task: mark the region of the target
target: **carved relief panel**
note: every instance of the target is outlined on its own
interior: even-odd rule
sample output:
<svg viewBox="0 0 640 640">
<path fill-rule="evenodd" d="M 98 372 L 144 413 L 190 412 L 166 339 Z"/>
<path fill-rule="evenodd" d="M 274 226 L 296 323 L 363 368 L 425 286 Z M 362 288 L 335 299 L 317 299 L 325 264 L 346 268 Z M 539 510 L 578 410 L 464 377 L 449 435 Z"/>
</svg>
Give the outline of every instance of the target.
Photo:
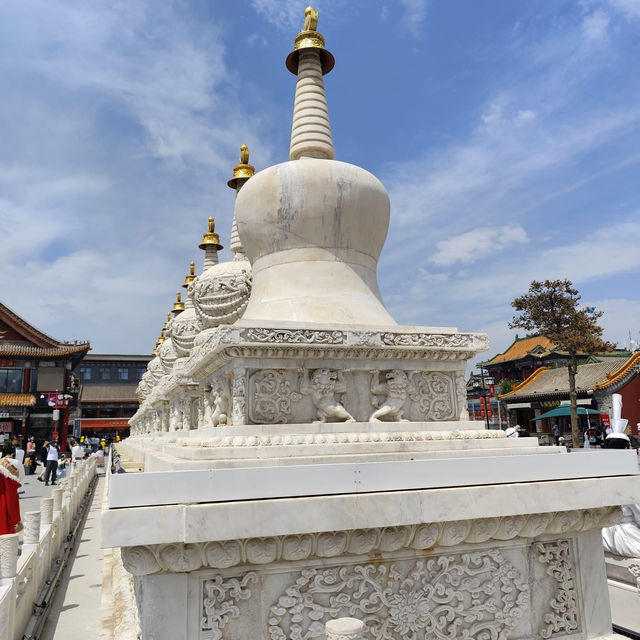
<svg viewBox="0 0 640 640">
<path fill-rule="evenodd" d="M 337 562 L 333 565 L 284 566 L 264 572 L 258 569 L 207 574 L 200 578 L 200 640 L 223 640 L 242 637 L 258 637 L 273 640 L 296 640 L 324 638 L 324 626 L 328 620 L 346 616 L 357 618 L 365 622 L 365 640 L 395 640 L 399 638 L 453 640 L 464 638 L 500 640 L 517 637 L 552 637 L 540 635 L 549 625 L 543 611 L 531 611 L 531 578 L 526 558 L 528 546 L 518 549 L 464 549 L 428 557 L 403 557 L 372 563 L 365 560 L 349 563 Z"/>
<path fill-rule="evenodd" d="M 297 370 L 280 368 L 254 370 L 249 374 L 248 391 L 248 419 L 251 424 L 306 423 L 318 420 L 323 422 L 412 421 L 444 421 L 460 419 L 460 401 L 455 372 L 406 371 L 398 369 L 384 370 L 360 370 L 317 367 Z"/>
</svg>

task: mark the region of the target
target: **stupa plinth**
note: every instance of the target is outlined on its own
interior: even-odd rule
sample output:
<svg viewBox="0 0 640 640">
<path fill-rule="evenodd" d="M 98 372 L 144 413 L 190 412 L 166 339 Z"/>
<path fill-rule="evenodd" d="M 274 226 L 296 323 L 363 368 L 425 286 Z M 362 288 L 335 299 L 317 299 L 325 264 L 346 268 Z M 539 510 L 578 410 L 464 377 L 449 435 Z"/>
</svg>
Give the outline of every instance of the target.
<svg viewBox="0 0 640 640">
<path fill-rule="evenodd" d="M 131 437 L 117 446 L 121 454 L 138 462 L 144 473 L 112 475 L 102 522 L 103 546 L 121 548 L 123 565 L 133 578 L 143 640 L 154 638 L 296 640 L 322 638 L 327 620 L 348 616 L 364 621 L 366 640 L 426 639 L 453 640 L 612 639 L 600 529 L 618 520 L 622 503 L 640 502 L 640 481 L 635 452 L 570 453 L 563 447 L 540 447 L 536 438 L 508 438 L 467 417 L 465 372 L 468 361 L 489 347 L 486 335 L 448 328 L 399 326 L 384 307 L 377 282 L 377 263 L 389 226 L 389 196 L 380 181 L 362 168 L 335 160 L 323 77 L 335 63 L 317 29 L 317 13 L 310 7 L 286 65 L 297 77 L 289 161 L 255 173 L 243 151 L 229 186 L 237 189 L 232 236 L 233 261 L 212 263 L 189 286 L 200 328 L 179 368 L 162 377 L 162 362 L 152 360 L 140 390 L 148 394 L 131 422 Z"/>
</svg>

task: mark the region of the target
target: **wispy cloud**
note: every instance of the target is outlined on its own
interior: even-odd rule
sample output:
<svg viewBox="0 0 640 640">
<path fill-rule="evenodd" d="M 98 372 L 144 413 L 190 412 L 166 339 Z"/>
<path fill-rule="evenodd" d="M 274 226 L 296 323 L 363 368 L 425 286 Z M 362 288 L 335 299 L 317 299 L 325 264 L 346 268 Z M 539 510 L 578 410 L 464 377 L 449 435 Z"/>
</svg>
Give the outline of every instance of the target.
<svg viewBox="0 0 640 640">
<path fill-rule="evenodd" d="M 398 3 L 401 7 L 403 11 L 400 19 L 400 23 L 404 30 L 408 32 L 415 40 L 422 40 L 424 36 L 425 23 L 427 18 L 427 0 L 398 0 Z"/>
<path fill-rule="evenodd" d="M 491 228 L 481 227 L 446 239 L 436 243 L 436 251 L 429 261 L 438 266 L 450 266 L 456 263 L 469 264 L 485 258 L 489 255 L 495 255 L 504 249 L 514 245 L 528 242 L 527 234 L 523 228 L 518 226 L 504 226 L 497 228 Z"/>
</svg>

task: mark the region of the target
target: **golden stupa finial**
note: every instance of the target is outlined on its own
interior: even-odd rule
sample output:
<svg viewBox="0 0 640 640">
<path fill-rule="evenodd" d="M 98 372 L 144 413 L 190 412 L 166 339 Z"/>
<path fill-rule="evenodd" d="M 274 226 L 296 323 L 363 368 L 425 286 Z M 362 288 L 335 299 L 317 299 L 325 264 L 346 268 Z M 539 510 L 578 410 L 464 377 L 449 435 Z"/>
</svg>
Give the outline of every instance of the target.
<svg viewBox="0 0 640 640">
<path fill-rule="evenodd" d="M 305 18 L 302 31 L 298 34 L 294 40 L 294 50 L 289 55 L 286 60 L 286 65 L 288 70 L 297 76 L 299 56 L 300 51 L 307 49 L 314 49 L 318 50 L 320 56 L 321 68 L 323 75 L 331 71 L 335 64 L 335 60 L 332 54 L 325 49 L 325 38 L 317 31 L 318 17 L 318 11 L 309 5 L 305 10 Z"/>
<path fill-rule="evenodd" d="M 214 218 L 210 216 L 208 219 L 208 230 L 203 236 L 203 240 L 199 247 L 199 248 L 204 250 L 208 247 L 212 247 L 218 250 L 224 249 L 220 242 L 219 234 L 215 233 L 215 223 Z"/>
<path fill-rule="evenodd" d="M 310 30 L 317 31 L 318 15 L 318 11 L 309 5 L 305 10 L 305 20 L 303 30 Z"/>
<path fill-rule="evenodd" d="M 156 342 L 156 348 L 160 346 L 160 345 L 164 343 L 165 339 L 164 335 L 165 331 L 165 327 L 163 325 L 163 328 L 161 330 L 160 335 Z"/>
<path fill-rule="evenodd" d="M 190 267 L 189 274 L 186 275 L 184 284 L 181 286 L 184 288 L 188 288 L 191 283 L 196 278 L 195 271 L 195 265 L 194 261 L 190 261 Z"/>
<path fill-rule="evenodd" d="M 255 172 L 255 168 L 249 164 L 249 150 L 246 144 L 242 144 L 240 148 L 240 163 L 234 167 L 232 178 L 227 183 L 230 188 L 237 189 L 240 180 L 244 182 L 253 176 Z"/>
<path fill-rule="evenodd" d="M 178 290 L 178 292 L 176 292 L 176 300 L 174 303 L 172 311 L 175 315 L 177 315 L 186 309 L 185 308 L 184 302 L 181 301 L 181 294 Z M 169 318 L 169 313 L 168 316 Z"/>
</svg>

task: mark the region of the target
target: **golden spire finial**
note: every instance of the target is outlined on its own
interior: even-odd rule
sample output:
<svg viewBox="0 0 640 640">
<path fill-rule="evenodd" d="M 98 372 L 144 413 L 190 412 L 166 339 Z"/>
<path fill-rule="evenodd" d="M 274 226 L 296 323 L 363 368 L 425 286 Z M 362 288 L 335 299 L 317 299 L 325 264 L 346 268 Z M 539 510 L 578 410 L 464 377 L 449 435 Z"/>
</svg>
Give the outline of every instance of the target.
<svg viewBox="0 0 640 640">
<path fill-rule="evenodd" d="M 320 55 L 321 69 L 323 75 L 331 71 L 335 64 L 335 60 L 332 54 L 325 49 L 325 38 L 317 31 L 318 17 L 318 11 L 310 6 L 305 9 L 305 19 L 302 31 L 296 37 L 294 41 L 294 51 L 290 53 L 286 60 L 286 66 L 293 74 L 297 75 L 298 69 L 299 52 L 306 49 L 317 49 Z"/>
<path fill-rule="evenodd" d="M 167 312 L 167 320 L 165 324 L 165 328 L 168 322 L 170 322 L 171 318 L 171 312 Z"/>
<path fill-rule="evenodd" d="M 249 150 L 246 144 L 242 144 L 240 148 L 241 153 L 240 154 L 240 163 L 243 164 L 248 164 L 249 160 Z"/>
<path fill-rule="evenodd" d="M 252 165 L 248 164 L 249 160 L 249 150 L 246 144 L 242 144 L 240 148 L 240 163 L 234 167 L 232 177 L 227 183 L 230 188 L 237 189 L 240 182 L 240 186 L 255 174 L 255 169 Z"/>
<path fill-rule="evenodd" d="M 196 278 L 195 271 L 195 265 L 194 261 L 190 261 L 190 269 L 189 274 L 186 275 L 184 284 L 181 286 L 184 288 L 188 288 L 190 284 Z"/>
<path fill-rule="evenodd" d="M 176 316 L 180 313 L 185 310 L 185 307 L 184 302 L 181 301 L 181 295 L 179 291 L 176 294 L 176 300 L 174 303 L 172 311 Z"/>
<path fill-rule="evenodd" d="M 203 240 L 199 247 L 199 248 L 204 250 L 209 246 L 215 248 L 220 251 L 223 247 L 220 243 L 219 235 L 215 231 L 215 223 L 214 218 L 210 216 L 208 219 L 208 230 L 203 236 Z"/>
<path fill-rule="evenodd" d="M 318 11 L 309 5 L 305 10 L 305 20 L 303 30 L 310 30 L 317 31 L 318 15 Z"/>
</svg>

